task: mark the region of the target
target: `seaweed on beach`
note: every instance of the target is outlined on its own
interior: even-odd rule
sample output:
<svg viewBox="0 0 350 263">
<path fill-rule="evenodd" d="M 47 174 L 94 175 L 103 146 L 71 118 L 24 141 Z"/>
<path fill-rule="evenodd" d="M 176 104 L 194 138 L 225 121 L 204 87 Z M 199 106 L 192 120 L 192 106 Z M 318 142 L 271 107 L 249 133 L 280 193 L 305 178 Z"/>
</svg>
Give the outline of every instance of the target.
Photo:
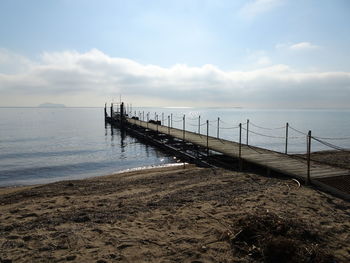
<svg viewBox="0 0 350 263">
<path fill-rule="evenodd" d="M 280 217 L 272 213 L 265 213 L 263 214 L 248 214 L 237 219 L 232 225 L 232 229 L 223 234 L 222 238 L 229 242 L 233 252 L 233 255 L 239 258 L 244 258 L 248 261 L 269 262 L 267 263 L 281 262 L 294 263 L 299 262 L 322 263 L 335 262 L 334 257 L 330 252 L 319 234 L 308 225 L 300 221 Z"/>
</svg>

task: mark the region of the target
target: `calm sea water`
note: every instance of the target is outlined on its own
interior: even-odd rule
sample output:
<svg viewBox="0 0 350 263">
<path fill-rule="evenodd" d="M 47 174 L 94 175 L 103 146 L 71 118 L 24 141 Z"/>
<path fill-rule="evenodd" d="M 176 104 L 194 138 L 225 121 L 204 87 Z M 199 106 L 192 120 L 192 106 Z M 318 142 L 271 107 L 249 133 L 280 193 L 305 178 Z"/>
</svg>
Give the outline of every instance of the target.
<svg viewBox="0 0 350 263">
<path fill-rule="evenodd" d="M 58 109 L 40 108 L 0 108 L 0 186 L 30 184 L 43 183 L 66 179 L 73 179 L 110 174 L 119 171 L 137 167 L 157 165 L 173 162 L 172 158 L 152 147 L 142 144 L 136 139 L 121 133 L 117 128 L 112 131 L 110 126 L 105 126 L 104 122 L 103 109 L 95 108 L 62 108 Z"/>
<path fill-rule="evenodd" d="M 103 109 L 97 108 L 62 108 L 58 109 L 42 108 L 0 108 L 0 186 L 17 185 L 43 183 L 66 179 L 73 179 L 110 174 L 119 171 L 137 167 L 166 164 L 174 162 L 173 158 L 150 146 L 144 145 L 136 139 L 125 134 L 104 124 Z M 231 140 L 238 141 L 239 133 L 237 126 L 241 121 L 244 125 L 249 118 L 249 144 L 283 152 L 285 143 L 285 123 L 289 122 L 291 129 L 289 129 L 289 143 L 288 148 L 290 153 L 305 152 L 306 148 L 306 137 L 304 133 L 311 129 L 313 135 L 318 137 L 345 138 L 344 140 L 324 140 L 345 148 L 350 148 L 350 140 L 344 137 L 350 137 L 350 110 L 277 110 L 174 108 L 133 108 L 132 113 L 147 118 L 147 112 L 150 119 L 155 119 L 157 114 L 159 120 L 164 120 L 164 124 L 168 125 L 168 116 L 173 113 L 173 127 L 183 128 L 183 115 L 185 115 L 185 128 L 191 131 L 198 132 L 199 116 L 201 116 L 200 125 L 200 132 L 206 134 L 206 120 L 210 121 L 209 132 L 210 136 L 217 136 L 217 118 L 220 117 L 219 126 L 219 137 Z M 313 140 L 312 150 L 326 150 L 331 148 Z M 243 130 L 242 139 L 246 143 L 246 130 Z"/>
</svg>

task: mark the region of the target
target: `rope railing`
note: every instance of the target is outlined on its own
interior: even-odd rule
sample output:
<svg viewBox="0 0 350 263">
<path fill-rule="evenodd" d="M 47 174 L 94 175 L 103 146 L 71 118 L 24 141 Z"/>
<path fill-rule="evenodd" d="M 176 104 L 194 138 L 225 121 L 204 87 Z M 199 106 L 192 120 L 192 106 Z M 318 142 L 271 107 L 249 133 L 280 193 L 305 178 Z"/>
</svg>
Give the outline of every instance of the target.
<svg viewBox="0 0 350 263">
<path fill-rule="evenodd" d="M 198 117 L 187 117 L 187 119 L 192 120 L 198 120 L 200 118 Z"/>
<path fill-rule="evenodd" d="M 177 115 L 173 114 L 173 116 L 172 114 L 173 118 L 178 119 L 182 119 L 183 117 L 183 115 Z"/>
<path fill-rule="evenodd" d="M 276 136 L 268 135 L 256 132 L 251 130 L 247 130 L 247 129 L 242 127 L 242 130 L 248 131 L 250 133 L 261 136 L 266 137 L 280 139 L 285 139 L 285 136 L 281 137 L 283 136 Z"/>
<path fill-rule="evenodd" d="M 220 119 L 220 121 L 219 119 L 220 123 L 225 124 L 229 124 L 229 123 Z"/>
<path fill-rule="evenodd" d="M 194 124 L 187 122 L 186 124 L 193 127 L 198 127 L 198 124 Z M 204 124 L 205 124 L 205 123 L 204 122 Z"/>
<path fill-rule="evenodd" d="M 322 140 L 317 137 L 312 136 L 311 138 L 320 143 L 326 146 L 335 150 L 340 151 L 349 152 L 350 150 L 350 149 L 346 149 L 344 148 L 333 144 Z"/>
<path fill-rule="evenodd" d="M 265 134 L 254 131 L 250 129 L 248 131 L 247 129 L 242 127 L 242 130 L 247 131 L 250 133 L 261 136 L 266 137 L 280 139 L 285 139 L 287 136 L 277 136 Z M 305 138 L 305 136 L 288 136 L 288 140 L 289 139 L 298 139 Z M 239 127 L 240 126 L 236 127 L 239 128 Z"/>
<path fill-rule="evenodd" d="M 297 129 L 296 129 L 289 125 L 289 128 L 294 131 L 300 134 L 302 134 L 306 136 L 307 136 L 307 133 L 301 131 Z"/>
<path fill-rule="evenodd" d="M 216 139 L 224 138 L 230 133 L 223 133 L 224 137 L 218 132 L 224 130 L 232 130 L 241 129 L 240 134 L 243 130 L 245 134 L 246 143 L 245 144 L 249 146 L 249 140 L 248 135 L 254 135 L 274 139 L 285 140 L 285 152 L 287 155 L 288 141 L 289 140 L 303 139 L 307 138 L 308 140 L 309 133 L 303 131 L 292 126 L 288 124 L 278 127 L 266 127 L 257 124 L 248 120 L 246 122 L 236 126 L 232 122 L 232 127 L 229 122 L 220 119 L 220 118 L 209 120 L 205 122 L 201 122 L 201 115 L 197 116 L 187 116 L 183 115 L 181 116 L 173 114 L 168 116 L 168 127 L 170 122 L 171 123 L 170 127 L 172 127 L 172 123 L 182 123 L 183 129 L 187 126 L 188 127 L 197 127 L 198 129 L 197 133 L 201 133 L 201 127 L 207 125 L 207 131 L 210 127 L 211 132 L 214 127 L 216 130 Z M 333 149 L 339 151 L 350 151 L 350 149 L 346 149 L 342 147 L 338 146 L 326 141 L 327 140 L 350 140 L 350 137 L 330 137 L 312 136 L 312 139 L 325 146 Z M 146 119 L 144 115 L 147 115 L 147 122 L 151 114 L 146 114 L 139 112 L 138 118 Z M 272 131 L 285 130 L 285 134 L 281 135 L 271 134 L 274 132 Z M 161 116 L 162 124 L 166 122 L 163 115 L 163 112 Z M 262 132 L 256 129 L 271 131 L 266 133 Z M 288 132 L 292 131 L 300 135 L 289 134 Z M 132 107 L 128 105 L 129 110 Z M 293 151 L 289 151 L 289 153 L 294 153 Z M 251 129 L 252 127 L 257 128 L 255 129 Z M 130 110 L 131 114 L 133 112 Z M 159 118 L 159 116 L 155 115 L 157 117 Z M 209 131 L 206 132 L 209 134 Z M 175 125 L 178 126 L 179 124 Z"/>
<path fill-rule="evenodd" d="M 350 140 L 350 137 L 325 137 L 313 136 L 314 140 L 316 138 L 322 140 Z"/>
<path fill-rule="evenodd" d="M 272 128 L 264 127 L 257 125 L 254 123 L 250 121 L 249 124 L 257 128 L 267 130 L 276 130 L 285 129 L 286 127 L 287 126 L 276 127 Z"/>
<path fill-rule="evenodd" d="M 238 126 L 235 126 L 231 127 L 218 127 L 221 129 L 219 130 L 224 129 L 237 129 L 240 127 Z"/>
</svg>

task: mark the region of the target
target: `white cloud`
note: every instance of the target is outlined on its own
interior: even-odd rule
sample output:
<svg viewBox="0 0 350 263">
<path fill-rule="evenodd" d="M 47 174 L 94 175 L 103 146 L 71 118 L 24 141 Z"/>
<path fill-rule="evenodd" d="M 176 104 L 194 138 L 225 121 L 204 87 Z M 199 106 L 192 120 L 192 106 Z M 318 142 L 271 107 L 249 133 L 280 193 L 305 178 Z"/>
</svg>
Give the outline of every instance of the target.
<svg viewBox="0 0 350 263">
<path fill-rule="evenodd" d="M 311 44 L 310 42 L 302 42 L 294 44 L 289 47 L 292 50 L 297 50 L 295 51 L 303 50 L 318 49 L 319 47 L 319 46 Z"/>
<path fill-rule="evenodd" d="M 250 1 L 242 7 L 239 11 L 240 16 L 246 19 L 252 19 L 259 15 L 263 13 L 265 13 L 277 7 L 282 4 L 285 0 L 253 0 L 255 1 Z"/>
<path fill-rule="evenodd" d="M 32 65 L 34 63 L 25 57 L 17 54 L 8 50 L 0 48 L 0 72 L 11 74 L 20 72 L 28 70 Z"/>
<path fill-rule="evenodd" d="M 287 49 L 295 51 L 300 51 L 315 50 L 321 48 L 320 46 L 313 44 L 309 42 L 300 42 L 298 43 L 293 43 L 295 44 L 287 43 L 289 44 L 280 43 L 276 45 L 276 48 L 279 49 Z"/>
<path fill-rule="evenodd" d="M 27 102 L 32 101 L 34 105 L 41 103 L 43 98 L 56 102 L 65 103 L 72 106 L 86 105 L 99 106 L 112 97 L 117 97 L 121 94 L 131 99 L 134 104 L 145 105 L 152 101 L 165 105 L 226 105 L 281 107 L 349 107 L 350 95 L 350 72 L 300 72 L 285 65 L 266 66 L 260 69 L 251 71 L 224 71 L 210 64 L 199 67 L 192 67 L 182 64 L 178 64 L 168 68 L 152 65 L 144 65 L 129 59 L 111 57 L 96 49 L 85 53 L 81 53 L 73 51 L 46 53 L 42 54 L 40 61 L 32 62 L 28 68 L 15 74 L 0 73 L 0 106 L 8 105 L 20 99 Z M 261 56 L 261 64 L 268 62 Z M 52 100 L 60 97 L 60 101 Z"/>
</svg>

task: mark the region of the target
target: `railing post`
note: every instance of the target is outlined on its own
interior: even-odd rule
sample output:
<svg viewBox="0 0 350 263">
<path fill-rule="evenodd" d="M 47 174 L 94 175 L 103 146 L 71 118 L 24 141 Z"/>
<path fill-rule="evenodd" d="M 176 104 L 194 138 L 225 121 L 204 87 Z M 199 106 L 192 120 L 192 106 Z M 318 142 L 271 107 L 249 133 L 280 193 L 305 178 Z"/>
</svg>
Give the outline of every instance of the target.
<svg viewBox="0 0 350 263">
<path fill-rule="evenodd" d="M 183 142 L 185 142 L 185 115 L 183 115 Z"/>
<path fill-rule="evenodd" d="M 156 114 L 156 131 L 158 134 L 158 114 Z"/>
<path fill-rule="evenodd" d="M 147 114 L 147 130 L 149 126 L 149 111 Z"/>
<path fill-rule="evenodd" d="M 156 119 L 157 113 L 156 111 L 154 115 L 154 121 Z"/>
<path fill-rule="evenodd" d="M 207 128 L 207 146 L 206 144 L 207 148 L 207 156 L 209 156 L 209 121 L 207 120 L 206 122 L 207 126 L 206 124 Z"/>
<path fill-rule="evenodd" d="M 289 124 L 287 121 L 286 125 L 286 129 L 285 144 L 285 154 L 288 154 L 288 134 Z"/>
<path fill-rule="evenodd" d="M 217 138 L 219 138 L 219 125 L 220 119 L 218 116 L 217 123 Z"/>
<path fill-rule="evenodd" d="M 161 125 L 163 125 L 164 121 L 164 112 L 162 112 L 162 120 Z"/>
<path fill-rule="evenodd" d="M 198 134 L 200 134 L 200 116 L 199 114 L 198 127 Z"/>
<path fill-rule="evenodd" d="M 241 155 L 242 139 L 242 125 L 240 122 L 239 127 L 239 169 L 241 172 L 242 168 L 242 160 Z"/>
<path fill-rule="evenodd" d="M 172 129 L 173 125 L 173 114 L 171 112 L 171 126 L 170 126 Z"/>
<path fill-rule="evenodd" d="M 247 123 L 246 138 L 246 145 L 250 144 L 249 143 L 249 119 L 247 119 Z"/>
<path fill-rule="evenodd" d="M 307 137 L 307 178 L 306 183 L 309 184 L 311 183 L 310 172 L 311 153 L 311 139 L 312 139 L 311 135 L 311 131 L 309 131 Z"/>
<path fill-rule="evenodd" d="M 144 121 L 144 110 L 142 113 L 142 121 Z"/>
<path fill-rule="evenodd" d="M 110 117 L 113 118 L 113 103 L 111 103 L 110 110 Z"/>
<path fill-rule="evenodd" d="M 168 133 L 170 136 L 170 117 L 168 114 Z"/>
</svg>

